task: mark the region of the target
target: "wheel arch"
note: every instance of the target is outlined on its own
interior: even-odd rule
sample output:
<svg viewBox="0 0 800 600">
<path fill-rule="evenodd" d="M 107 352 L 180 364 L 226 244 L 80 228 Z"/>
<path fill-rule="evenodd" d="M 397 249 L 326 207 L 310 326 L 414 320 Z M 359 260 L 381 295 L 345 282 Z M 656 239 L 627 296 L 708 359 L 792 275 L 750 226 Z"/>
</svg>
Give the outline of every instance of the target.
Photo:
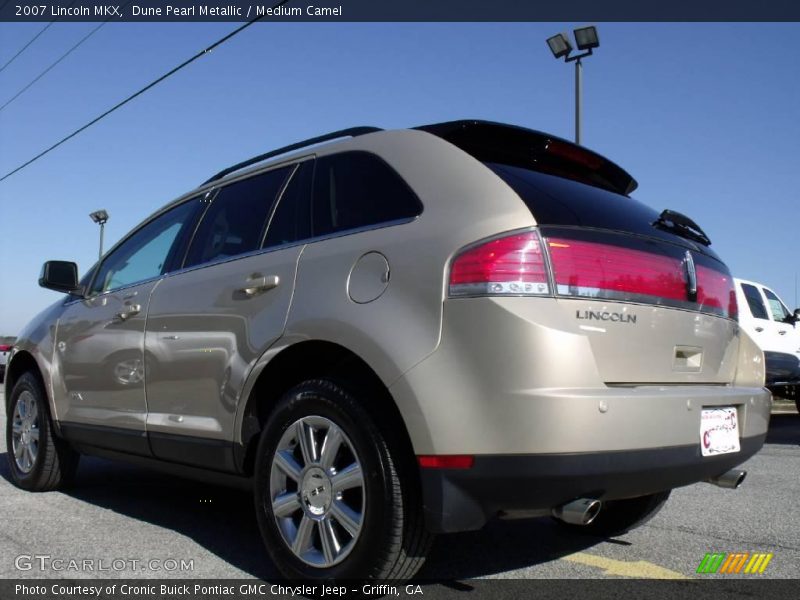
<svg viewBox="0 0 800 600">
<path fill-rule="evenodd" d="M 235 458 L 240 470 L 247 475 L 252 475 L 255 459 L 255 453 L 259 435 L 272 409 L 287 390 L 308 379 L 330 378 L 343 386 L 359 398 L 369 397 L 370 401 L 362 404 L 386 437 L 397 445 L 403 457 L 415 465 L 413 448 L 404 419 L 390 391 L 372 367 L 359 355 L 337 343 L 319 340 L 305 340 L 283 348 L 272 357 L 257 374 L 247 397 L 236 431 Z"/>
<path fill-rule="evenodd" d="M 52 400 L 50 391 L 47 385 L 40 367 L 34 356 L 29 352 L 25 350 L 16 350 L 6 368 L 5 379 L 4 383 L 5 387 L 5 406 L 7 415 L 10 408 L 11 397 L 14 387 L 21 376 L 27 372 L 32 372 L 40 381 L 47 397 L 49 407 L 52 413 Z"/>
</svg>

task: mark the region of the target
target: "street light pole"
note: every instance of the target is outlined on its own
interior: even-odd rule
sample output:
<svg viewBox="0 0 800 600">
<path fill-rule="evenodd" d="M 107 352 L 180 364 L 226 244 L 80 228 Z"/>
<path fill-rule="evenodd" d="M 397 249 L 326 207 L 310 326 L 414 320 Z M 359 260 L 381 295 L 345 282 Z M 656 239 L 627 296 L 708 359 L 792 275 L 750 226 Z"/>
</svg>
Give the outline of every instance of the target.
<svg viewBox="0 0 800 600">
<path fill-rule="evenodd" d="M 104 226 L 109 217 L 107 210 L 101 209 L 100 210 L 90 213 L 90 218 L 96 223 L 100 225 L 100 238 L 98 259 L 102 259 L 103 250 Z"/>
<path fill-rule="evenodd" d="M 104 231 L 104 222 L 100 222 L 100 237 L 99 246 L 98 259 L 102 258 L 103 253 Z"/>
<path fill-rule="evenodd" d="M 548 46 L 556 59 L 564 58 L 565 62 L 575 62 L 575 143 L 580 145 L 582 138 L 582 59 L 593 54 L 593 49 L 599 47 L 599 40 L 595 26 L 574 29 L 574 33 L 576 44 L 579 50 L 584 51 L 583 53 L 575 56 L 569 56 L 573 49 L 572 45 L 566 34 L 558 34 L 547 39 Z"/>
<path fill-rule="evenodd" d="M 582 101 L 582 63 L 579 57 L 579 59 L 575 61 L 575 143 L 579 145 L 581 144 L 581 123 Z"/>
</svg>

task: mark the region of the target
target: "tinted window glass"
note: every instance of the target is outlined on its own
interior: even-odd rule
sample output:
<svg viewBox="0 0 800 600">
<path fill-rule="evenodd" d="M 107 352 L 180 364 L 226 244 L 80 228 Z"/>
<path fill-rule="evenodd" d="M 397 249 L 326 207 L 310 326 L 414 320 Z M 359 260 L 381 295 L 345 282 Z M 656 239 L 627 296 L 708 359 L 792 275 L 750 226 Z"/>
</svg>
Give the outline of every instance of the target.
<svg viewBox="0 0 800 600">
<path fill-rule="evenodd" d="M 660 213 L 633 198 L 565 178 L 519 167 L 495 163 L 485 163 L 515 191 L 525 203 L 538 223 L 542 225 L 557 225 L 599 228 L 645 235 L 685 246 L 691 242 L 667 231 L 653 227 Z M 694 248 L 717 259 L 716 253 L 709 248 Z"/>
<path fill-rule="evenodd" d="M 546 225 L 570 225 L 628 231 L 653 235 L 658 232 L 651 224 L 658 218 L 659 212 L 629 197 L 571 180 L 518 167 L 493 163 L 486 164 L 517 192 L 528 207 L 538 223 Z"/>
<path fill-rule="evenodd" d="M 190 246 L 184 266 L 186 267 L 235 256 L 256 250 L 260 247 L 268 215 L 273 202 L 281 189 L 292 167 L 288 167 L 272 171 L 228 185 L 221 189 L 206 212 Z"/>
<path fill-rule="evenodd" d="M 312 211 L 313 235 L 318 236 L 417 216 L 423 211 L 418 199 L 405 182 L 386 163 L 376 156 L 365 152 L 349 152 L 318 159 L 315 170 Z"/>
<path fill-rule="evenodd" d="M 777 296 L 768 289 L 764 288 L 764 293 L 767 299 L 768 304 L 774 320 L 778 321 L 782 321 L 791 314 L 789 312 Z"/>
<path fill-rule="evenodd" d="M 742 284 L 742 288 L 753 318 L 762 319 L 768 319 L 768 314 L 765 306 L 758 289 L 751 285 L 747 284 Z"/>
<path fill-rule="evenodd" d="M 287 186 L 281 198 L 270 222 L 264 247 L 276 246 L 310 238 L 310 211 L 311 189 L 314 166 L 314 160 L 309 160 L 300 164 Z"/>
<path fill-rule="evenodd" d="M 166 272 L 171 258 L 171 250 L 176 246 L 176 242 L 181 236 L 186 235 L 193 224 L 199 199 L 195 199 L 184 203 L 160 216 L 137 231 L 126 240 L 104 260 L 92 286 L 92 292 L 104 292 L 158 276 Z"/>
</svg>

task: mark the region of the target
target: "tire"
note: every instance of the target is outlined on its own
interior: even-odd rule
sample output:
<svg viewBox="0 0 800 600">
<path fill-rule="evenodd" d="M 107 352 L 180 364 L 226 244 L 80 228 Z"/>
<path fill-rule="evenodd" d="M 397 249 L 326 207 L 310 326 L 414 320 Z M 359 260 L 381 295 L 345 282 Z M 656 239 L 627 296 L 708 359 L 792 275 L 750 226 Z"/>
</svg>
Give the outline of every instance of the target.
<svg viewBox="0 0 800 600">
<path fill-rule="evenodd" d="M 425 529 L 416 479 L 400 451 L 381 432 L 367 411 L 341 386 L 329 379 L 303 382 L 286 393 L 270 415 L 260 438 L 255 465 L 255 503 L 259 527 L 267 549 L 277 568 L 286 578 L 310 580 L 379 579 L 405 580 L 413 576 L 423 564 L 433 538 Z"/>
<path fill-rule="evenodd" d="M 670 495 L 671 489 L 663 492 L 634 498 L 604 502 L 600 511 L 594 520 L 587 525 L 575 525 L 558 521 L 560 525 L 574 532 L 584 534 L 603 537 L 612 537 L 620 535 L 643 525 L 655 516 L 663 507 Z"/>
<path fill-rule="evenodd" d="M 80 456 L 65 442 L 55 436 L 49 412 L 48 400 L 40 380 L 34 373 L 28 372 L 21 376 L 14 386 L 8 408 L 6 435 L 8 461 L 13 482 L 19 487 L 30 491 L 41 492 L 54 490 L 68 485 L 74 477 Z"/>
</svg>

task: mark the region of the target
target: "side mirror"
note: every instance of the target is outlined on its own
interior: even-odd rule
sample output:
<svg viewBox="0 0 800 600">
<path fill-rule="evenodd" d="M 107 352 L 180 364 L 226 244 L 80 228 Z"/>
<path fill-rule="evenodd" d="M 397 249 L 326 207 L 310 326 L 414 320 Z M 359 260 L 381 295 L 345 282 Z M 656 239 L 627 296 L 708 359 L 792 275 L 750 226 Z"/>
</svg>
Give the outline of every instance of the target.
<svg viewBox="0 0 800 600">
<path fill-rule="evenodd" d="M 44 263 L 39 280 L 39 286 L 56 291 L 71 294 L 78 294 L 81 290 L 78 280 L 78 271 L 77 266 L 74 262 L 60 261 L 48 261 Z"/>
</svg>

